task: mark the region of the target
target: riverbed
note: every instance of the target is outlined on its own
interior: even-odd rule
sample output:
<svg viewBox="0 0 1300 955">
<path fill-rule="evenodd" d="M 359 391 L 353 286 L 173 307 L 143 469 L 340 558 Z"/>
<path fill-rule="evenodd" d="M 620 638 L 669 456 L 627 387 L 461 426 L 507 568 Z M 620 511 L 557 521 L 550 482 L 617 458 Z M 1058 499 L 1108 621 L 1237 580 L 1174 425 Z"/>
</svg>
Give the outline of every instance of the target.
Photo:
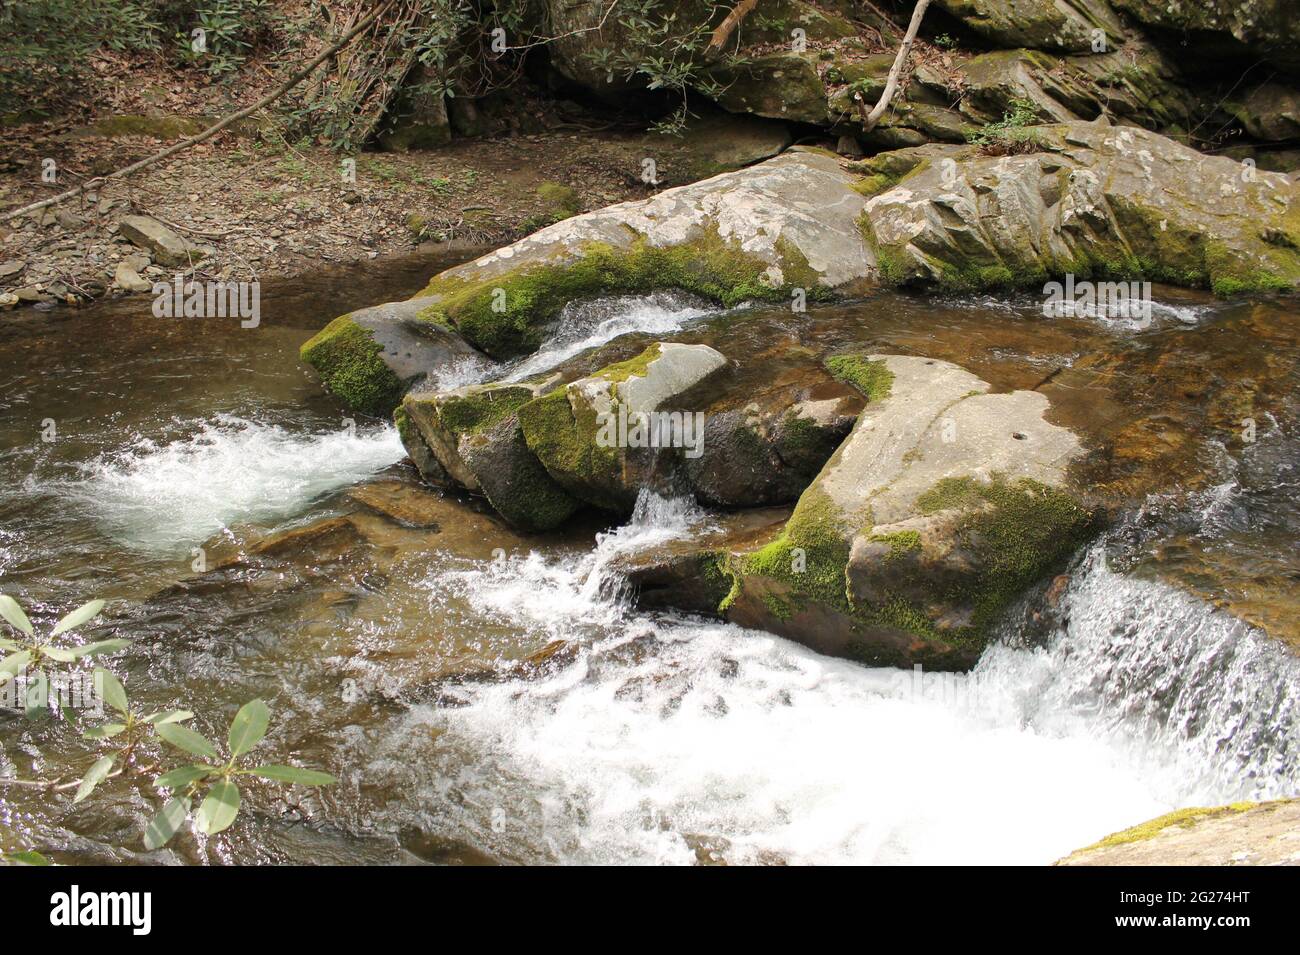
<svg viewBox="0 0 1300 955">
<path fill-rule="evenodd" d="M 339 312 L 411 294 L 445 263 L 424 256 L 264 287 L 260 326 L 246 330 L 235 320 L 154 318 L 147 297 L 6 319 L 0 330 L 0 589 L 17 597 L 40 626 L 93 596 L 111 602 L 95 635 L 134 640 L 115 662 L 132 696 L 151 708 L 182 706 L 216 739 L 240 703 L 261 696 L 274 713 L 265 762 L 297 761 L 336 774 L 338 785 L 310 793 L 250 788 L 236 826 L 212 839 L 185 832 L 163 851 L 145 853 L 140 833 L 161 799 L 145 784 L 111 779 L 87 802 L 13 786 L 0 791 L 3 849 L 36 848 L 58 862 L 299 863 L 1047 863 L 1108 833 L 1178 807 L 1300 794 L 1300 665 L 1294 653 L 1299 530 L 1296 300 L 1229 302 L 1161 289 L 1150 326 L 1085 316 L 1049 320 L 1030 297 L 929 298 L 893 292 L 801 313 L 769 308 L 718 309 L 675 295 L 573 304 L 539 354 L 506 368 L 474 363 L 446 371 L 445 385 L 559 369 L 573 375 L 633 354 L 653 339 L 708 343 L 741 362 L 757 393 L 787 363 L 851 346 L 955 360 L 1000 389 L 1040 387 L 1062 423 L 1088 433 L 1090 476 L 1113 503 L 1110 530 L 1078 556 L 1051 607 L 1017 606 L 972 674 L 916 674 L 823 657 L 785 640 L 719 622 L 637 611 L 616 570 L 619 555 L 705 532 L 727 518 L 686 501 L 644 496 L 625 525 L 587 516 L 563 533 L 533 539 L 510 532 L 479 503 L 421 488 L 390 423 L 348 415 L 297 360 L 297 347 Z M 0 714 L 0 776 L 74 779 L 94 760 L 94 746 L 57 726 Z M 1158 455 L 1160 481 L 1128 465 Z M 1253 388 L 1248 408 L 1233 389 L 1243 379 Z"/>
</svg>

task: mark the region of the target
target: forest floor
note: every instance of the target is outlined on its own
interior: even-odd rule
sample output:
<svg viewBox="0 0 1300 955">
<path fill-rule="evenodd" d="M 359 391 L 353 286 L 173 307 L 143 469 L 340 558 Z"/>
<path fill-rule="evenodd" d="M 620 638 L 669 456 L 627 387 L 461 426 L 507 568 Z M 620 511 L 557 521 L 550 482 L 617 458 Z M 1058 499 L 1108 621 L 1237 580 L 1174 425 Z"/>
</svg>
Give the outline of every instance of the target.
<svg viewBox="0 0 1300 955">
<path fill-rule="evenodd" d="M 490 138 L 456 140 L 436 150 L 393 153 L 364 150 L 349 157 L 312 142 L 289 143 L 268 123 L 240 125 L 125 180 L 115 180 L 56 206 L 14 218 L 5 212 L 56 194 L 83 181 L 115 171 L 201 129 L 257 97 L 258 83 L 212 84 L 153 66 L 107 61 L 97 65 L 103 81 L 93 102 L 57 119 L 21 123 L 10 117 L 0 130 L 0 309 L 32 304 L 77 303 L 126 292 L 119 267 L 126 262 L 138 288 L 174 275 L 240 281 L 307 272 L 325 263 L 350 262 L 409 252 L 427 243 L 501 244 L 580 211 L 651 195 L 660 189 L 699 177 L 700 159 L 690 142 L 647 132 L 643 121 L 596 113 L 533 89 L 520 97 L 515 127 Z M 163 262 L 120 234 L 121 220 L 130 215 L 148 216 L 174 232 L 188 247 L 183 263 Z M 644 159 L 655 158 L 658 172 L 654 185 L 643 181 Z"/>
</svg>

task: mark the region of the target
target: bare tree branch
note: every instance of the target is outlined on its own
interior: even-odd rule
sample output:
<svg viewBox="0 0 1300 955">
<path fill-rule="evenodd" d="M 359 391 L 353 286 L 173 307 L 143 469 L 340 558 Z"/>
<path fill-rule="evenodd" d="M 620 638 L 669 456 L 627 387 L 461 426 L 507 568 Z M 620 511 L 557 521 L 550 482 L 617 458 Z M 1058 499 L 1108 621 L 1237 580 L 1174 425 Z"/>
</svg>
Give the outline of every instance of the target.
<svg viewBox="0 0 1300 955">
<path fill-rule="evenodd" d="M 855 93 L 854 98 L 863 122 L 865 132 L 874 128 L 888 107 L 897 90 L 899 77 L 909 55 L 923 17 L 931 0 L 918 0 L 913 12 L 908 28 L 888 75 L 885 87 L 878 102 L 871 111 L 867 114 L 861 93 Z"/>
<path fill-rule="evenodd" d="M 731 35 L 748 14 L 756 7 L 758 0 L 740 0 L 714 31 L 707 47 L 708 52 L 715 52 L 720 51 Z"/>
</svg>

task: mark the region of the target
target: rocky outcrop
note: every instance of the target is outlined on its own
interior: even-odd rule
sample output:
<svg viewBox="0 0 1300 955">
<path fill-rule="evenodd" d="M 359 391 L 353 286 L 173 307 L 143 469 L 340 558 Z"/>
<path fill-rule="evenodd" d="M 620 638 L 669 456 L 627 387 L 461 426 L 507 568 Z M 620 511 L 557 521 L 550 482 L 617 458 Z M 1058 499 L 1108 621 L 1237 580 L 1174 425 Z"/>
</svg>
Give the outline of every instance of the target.
<svg viewBox="0 0 1300 955">
<path fill-rule="evenodd" d="M 1079 53 L 1096 51 L 1097 31 L 1111 44 L 1119 43 L 1123 34 L 1123 25 L 1105 0 L 939 0 L 937 6 L 961 20 L 962 24 L 997 45 L 1007 47 L 1023 47 Z"/>
<path fill-rule="evenodd" d="M 948 362 L 908 356 L 841 356 L 840 371 L 860 383 L 871 398 L 854 429 L 802 496 L 779 536 L 755 551 L 702 552 L 672 562 L 695 573 L 710 565 L 731 584 L 717 611 L 733 622 L 786 636 L 822 652 L 881 665 L 922 664 L 932 668 L 967 668 L 976 661 L 1001 610 L 1078 547 L 1092 527 L 1092 513 L 1071 488 L 1066 471 L 1083 453 L 1076 435 L 1045 420 L 1047 399 L 1032 391 L 991 394 L 987 382 Z"/>
<path fill-rule="evenodd" d="M 964 288 L 1034 285 L 1070 273 L 1080 277 L 1145 278 L 1188 286 L 1210 286 L 1219 294 L 1294 287 L 1300 280 L 1300 186 L 1283 175 L 1259 171 L 1226 158 L 1207 156 L 1151 132 L 1099 122 L 1036 127 L 1030 131 L 1032 152 L 1018 155 L 986 155 L 971 149 L 913 154 L 911 172 L 867 201 L 864 220 L 883 276 L 889 282 L 935 284 Z"/>
<path fill-rule="evenodd" d="M 726 366 L 726 358 L 709 346 L 657 343 L 635 357 L 554 390 L 520 407 L 519 416 L 527 446 L 557 483 L 574 496 L 595 506 L 621 513 L 630 513 L 642 488 L 670 492 L 676 488 L 680 457 L 694 454 L 702 438 L 703 414 L 677 406 L 686 394 Z"/>
<path fill-rule="evenodd" d="M 548 384 L 498 384 L 473 386 L 442 393 L 411 393 L 404 398 L 400 412 L 418 436 L 419 448 L 436 462 L 431 466 L 412 457 L 425 479 L 437 485 L 454 485 L 482 495 L 514 527 L 527 531 L 545 531 L 560 525 L 582 505 L 548 475 L 527 445 L 520 424 L 519 410 L 546 390 Z"/>
<path fill-rule="evenodd" d="M 810 152 L 786 153 L 753 167 L 661 193 L 647 200 L 620 204 L 569 218 L 506 247 L 437 275 L 423 292 L 422 319 L 452 327 L 476 347 L 499 359 L 536 350 L 550 324 L 567 302 L 600 295 L 639 293 L 661 288 L 678 288 L 728 306 L 747 300 L 788 301 L 797 288 L 813 299 L 862 286 L 871 272 L 871 261 L 857 223 L 865 200 L 850 187 L 853 180 L 832 157 Z"/>
<path fill-rule="evenodd" d="M 1041 121 L 1061 122 L 1094 119 L 1103 114 L 1179 134 L 1189 114 L 1212 115 L 1215 107 L 1188 88 L 1170 57 L 1134 36 L 1121 47 L 1109 43 L 1103 52 L 1061 53 L 1051 44 L 931 58 L 915 65 L 909 79 L 874 129 L 863 133 L 857 93 L 870 105 L 882 95 L 894 57 L 892 52 L 865 52 L 845 43 L 826 50 L 768 52 L 713 69 L 710 74 L 723 88 L 716 99 L 727 110 L 826 126 L 857 138 L 868 147 L 888 150 L 934 142 L 964 143 L 988 123 L 997 122 L 1023 104 L 1030 103 Z"/>
<path fill-rule="evenodd" d="M 417 317 L 427 304 L 416 299 L 375 306 L 340 316 L 301 346 L 300 357 L 315 369 L 325 386 L 352 410 L 368 414 L 386 416 L 392 412 L 406 391 L 460 362 L 484 360 L 482 356 L 453 331 Z"/>
<path fill-rule="evenodd" d="M 1257 55 L 1293 73 L 1300 72 L 1300 41 L 1295 28 L 1295 7 L 1286 0 L 1203 0 L 1176 2 L 1168 0 L 1111 0 L 1114 6 L 1156 35 L 1167 34 L 1172 42 L 1179 42 L 1206 55 Z"/>
<path fill-rule="evenodd" d="M 1300 800 L 1280 800 L 1260 803 L 1238 803 L 1220 807 L 1183 809 L 1109 836 L 1093 845 L 1076 851 L 1055 864 L 1065 866 L 1119 865 L 1166 866 L 1300 865 Z"/>
</svg>

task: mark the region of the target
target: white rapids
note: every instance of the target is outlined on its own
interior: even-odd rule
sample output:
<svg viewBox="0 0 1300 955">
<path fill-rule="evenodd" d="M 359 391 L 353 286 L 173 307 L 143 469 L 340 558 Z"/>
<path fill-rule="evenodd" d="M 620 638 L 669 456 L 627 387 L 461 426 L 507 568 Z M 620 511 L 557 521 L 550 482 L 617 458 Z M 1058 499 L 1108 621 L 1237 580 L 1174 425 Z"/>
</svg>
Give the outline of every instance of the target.
<svg viewBox="0 0 1300 955">
<path fill-rule="evenodd" d="M 612 555 L 698 529 L 705 517 L 689 505 L 644 496 L 630 524 L 602 538 L 593 554 L 561 562 L 531 556 L 432 574 L 425 586 L 464 597 L 486 618 L 552 639 L 574 638 L 585 646 L 577 662 L 543 678 L 458 685 L 463 707 L 415 706 L 372 755 L 375 771 L 417 756 L 431 729 L 439 734 L 437 783 L 416 785 L 471 842 L 517 861 L 687 863 L 710 851 L 732 862 L 849 863 L 1047 863 L 1106 834 L 1178 807 L 1299 792 L 1300 664 L 1235 619 L 1161 583 L 1114 574 L 1099 545 L 1086 556 L 1065 598 L 1069 622 L 1041 649 L 994 647 L 971 674 L 919 674 L 830 659 L 776 637 L 719 623 L 629 611 L 608 578 Z M 446 804 L 447 776 L 455 777 L 456 800 Z M 451 750 L 470 755 L 453 767 L 445 762 Z"/>
</svg>

